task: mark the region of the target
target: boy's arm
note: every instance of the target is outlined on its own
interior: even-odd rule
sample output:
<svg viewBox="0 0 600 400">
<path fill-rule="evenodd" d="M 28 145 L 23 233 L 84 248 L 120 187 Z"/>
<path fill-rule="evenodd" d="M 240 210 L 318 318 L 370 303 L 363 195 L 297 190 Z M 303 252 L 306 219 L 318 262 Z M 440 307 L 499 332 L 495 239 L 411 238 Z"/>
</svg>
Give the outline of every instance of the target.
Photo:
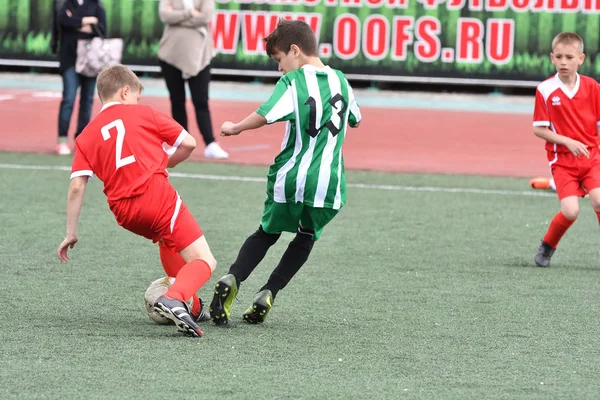
<svg viewBox="0 0 600 400">
<path fill-rule="evenodd" d="M 533 133 L 538 137 L 545 140 L 550 143 L 562 145 L 568 148 L 576 157 L 582 154 L 589 158 L 589 151 L 586 145 L 580 142 L 566 136 L 560 135 L 550 129 L 551 121 L 546 103 L 547 97 L 551 94 L 546 92 L 546 96 L 545 98 L 539 86 L 536 90 L 536 96 L 534 108 L 533 129 Z"/>
<path fill-rule="evenodd" d="M 349 110 L 350 114 L 348 119 L 348 123 L 351 128 L 357 128 L 360 126 L 360 122 L 362 118 L 361 112 L 353 92 L 352 88 L 346 80 L 346 83 L 348 87 L 349 103 Z"/>
<path fill-rule="evenodd" d="M 570 138 L 566 136 L 560 135 L 554 132 L 545 126 L 534 126 L 533 131 L 536 136 L 549 142 L 554 144 L 563 145 L 569 149 L 574 156 L 584 155 L 589 159 L 589 150 L 586 145 L 576 140 Z"/>
<path fill-rule="evenodd" d="M 266 125 L 267 121 L 264 116 L 260 115 L 256 112 L 254 112 L 237 124 L 232 122 L 223 122 L 221 129 L 221 136 L 226 136 L 237 135 L 242 132 L 246 130 L 250 130 L 259 128 Z"/>
<path fill-rule="evenodd" d="M 72 179 L 69 187 L 67 203 L 67 223 L 66 236 L 65 238 L 58 248 L 57 253 L 60 260 L 65 262 L 69 260 L 68 253 L 68 248 L 73 248 L 78 239 L 78 221 L 82 206 L 86 187 L 89 176 L 77 176 Z"/>
<path fill-rule="evenodd" d="M 188 133 L 177 147 L 174 153 L 170 154 L 167 166 L 169 168 L 173 168 L 184 160 L 188 159 L 196 147 L 196 142 L 194 138 Z"/>
</svg>

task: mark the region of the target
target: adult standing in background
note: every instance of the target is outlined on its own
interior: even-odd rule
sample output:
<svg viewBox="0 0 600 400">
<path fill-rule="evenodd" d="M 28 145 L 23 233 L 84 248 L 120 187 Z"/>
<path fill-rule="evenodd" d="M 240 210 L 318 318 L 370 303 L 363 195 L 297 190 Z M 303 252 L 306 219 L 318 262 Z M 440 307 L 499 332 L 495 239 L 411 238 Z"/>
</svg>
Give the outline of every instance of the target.
<svg viewBox="0 0 600 400">
<path fill-rule="evenodd" d="M 213 17 L 215 6 L 214 0 L 160 0 L 159 7 L 159 16 L 165 26 L 158 50 L 159 63 L 170 95 L 172 117 L 187 130 L 188 121 L 185 104 L 186 100 L 185 81 L 187 80 L 190 90 L 199 129 L 206 146 L 204 154 L 206 158 L 221 159 L 229 158 L 227 154 L 214 139 L 209 103 L 210 63 L 214 55 L 210 23 Z"/>
<path fill-rule="evenodd" d="M 77 44 L 79 39 L 91 39 L 99 34 L 106 35 L 106 13 L 99 0 L 55 0 L 55 25 L 58 48 L 59 71 L 63 80 L 63 93 L 59 111 L 57 153 L 63 155 L 71 154 L 71 150 L 68 144 L 68 131 L 78 88 L 81 87 L 76 136 L 78 136 L 89 122 L 91 117 L 96 81 L 96 77 L 87 77 L 77 73 L 75 67 L 77 56 Z M 62 7 L 57 7 L 62 3 Z"/>
</svg>

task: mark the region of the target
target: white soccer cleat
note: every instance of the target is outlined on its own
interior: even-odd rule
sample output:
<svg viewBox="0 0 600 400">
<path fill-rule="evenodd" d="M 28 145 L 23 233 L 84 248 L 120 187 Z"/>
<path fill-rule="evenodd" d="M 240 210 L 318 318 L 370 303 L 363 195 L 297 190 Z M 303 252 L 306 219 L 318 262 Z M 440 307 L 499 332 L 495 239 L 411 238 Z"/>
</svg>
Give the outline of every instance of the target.
<svg viewBox="0 0 600 400">
<path fill-rule="evenodd" d="M 229 158 L 229 154 L 223 150 L 217 142 L 211 142 L 205 149 L 204 154 L 205 158 L 214 159 L 225 159 Z"/>
</svg>

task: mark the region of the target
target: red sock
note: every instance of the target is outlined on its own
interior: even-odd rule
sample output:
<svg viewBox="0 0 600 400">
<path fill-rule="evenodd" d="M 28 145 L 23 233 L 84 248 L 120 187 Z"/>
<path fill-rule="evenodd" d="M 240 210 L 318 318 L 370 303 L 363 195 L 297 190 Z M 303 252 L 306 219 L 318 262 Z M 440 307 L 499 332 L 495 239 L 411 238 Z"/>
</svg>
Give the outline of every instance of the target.
<svg viewBox="0 0 600 400">
<path fill-rule="evenodd" d="M 168 277 L 176 277 L 178 273 L 185 264 L 185 262 L 178 252 L 166 247 L 162 242 L 158 242 L 160 257 L 163 268 L 165 272 Z"/>
<path fill-rule="evenodd" d="M 191 311 L 192 316 L 196 317 L 196 319 L 199 315 L 201 306 L 200 301 L 197 295 L 195 293 L 192 297 L 193 301 L 193 305 Z"/>
<path fill-rule="evenodd" d="M 576 220 L 570 220 L 565 217 L 562 212 L 558 212 L 555 216 L 551 222 L 547 232 L 543 240 L 545 242 L 552 247 L 556 248 L 560 240 L 565 233 L 569 228 Z"/>
<path fill-rule="evenodd" d="M 210 279 L 212 272 L 208 264 L 204 260 L 196 259 L 184 265 L 177 274 L 174 284 L 173 284 L 164 295 L 170 298 L 182 301 L 186 301 L 198 292 L 197 291 Z"/>
</svg>

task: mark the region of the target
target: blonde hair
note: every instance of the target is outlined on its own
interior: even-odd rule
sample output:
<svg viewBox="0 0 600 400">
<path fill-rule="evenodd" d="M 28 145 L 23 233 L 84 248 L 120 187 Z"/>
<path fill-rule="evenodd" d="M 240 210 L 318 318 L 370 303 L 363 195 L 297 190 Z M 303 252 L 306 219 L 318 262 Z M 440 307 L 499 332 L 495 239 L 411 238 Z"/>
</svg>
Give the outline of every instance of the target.
<svg viewBox="0 0 600 400">
<path fill-rule="evenodd" d="M 97 88 L 99 97 L 103 101 L 112 97 L 124 86 L 129 86 L 133 92 L 141 92 L 144 88 L 142 83 L 136 75 L 127 67 L 119 64 L 103 69 L 97 77 Z"/>
<path fill-rule="evenodd" d="M 582 54 L 584 50 L 584 43 L 582 37 L 576 33 L 572 32 L 562 32 L 555 37 L 552 42 L 552 50 L 554 50 L 555 46 L 559 44 L 569 44 L 574 45 L 580 49 Z"/>
</svg>

